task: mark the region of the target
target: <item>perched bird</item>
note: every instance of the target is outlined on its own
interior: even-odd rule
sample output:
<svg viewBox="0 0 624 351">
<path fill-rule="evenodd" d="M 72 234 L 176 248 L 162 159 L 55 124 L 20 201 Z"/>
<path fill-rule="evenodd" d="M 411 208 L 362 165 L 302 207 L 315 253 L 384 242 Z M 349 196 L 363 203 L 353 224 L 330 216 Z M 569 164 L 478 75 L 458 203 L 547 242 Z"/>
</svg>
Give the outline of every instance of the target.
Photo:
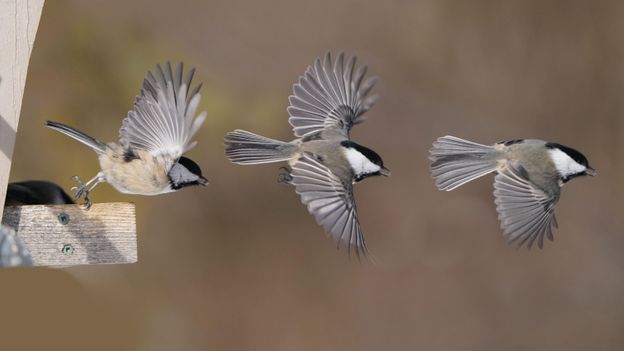
<svg viewBox="0 0 624 351">
<path fill-rule="evenodd" d="M 390 175 L 378 153 L 350 140 L 349 132 L 354 125 L 363 121 L 363 114 L 370 109 L 376 100 L 375 96 L 368 96 L 375 82 L 375 78 L 364 79 L 368 67 L 362 66 L 355 71 L 356 57 L 351 57 L 346 63 L 342 52 L 333 63 L 328 52 L 323 61 L 318 58 L 293 87 L 293 94 L 289 98 L 290 105 L 287 109 L 290 123 L 297 138 L 290 142 L 275 140 L 242 130 L 236 130 L 225 135 L 226 155 L 232 162 L 244 165 L 287 161 L 292 169 L 281 167 L 285 172 L 280 175 L 279 182 L 293 184 L 302 201 L 316 220 L 336 241 L 338 247 L 343 246 L 349 254 L 353 248 L 358 257 L 368 252 L 365 240 L 360 229 L 353 192 L 353 184 L 371 176 Z"/>
<path fill-rule="evenodd" d="M 201 169 L 194 161 L 181 156 L 196 145 L 192 138 L 205 120 L 206 112 L 196 115 L 200 99 L 200 84 L 191 89 L 191 82 L 195 71 L 194 67 L 183 78 L 183 66 L 181 62 L 174 72 L 169 62 L 162 68 L 157 64 L 155 74 L 148 71 L 139 95 L 135 99 L 134 106 L 125 119 L 119 132 L 119 142 L 104 143 L 75 129 L 57 122 L 47 121 L 47 126 L 73 138 L 93 149 L 98 155 L 101 171 L 93 178 L 84 184 L 78 177 L 74 176 L 79 186 L 72 189 L 76 191 L 76 199 L 84 196 L 86 206 L 90 207 L 89 193 L 100 183 L 107 182 L 120 192 L 129 194 L 156 195 L 175 191 L 187 186 L 196 185 L 205 185 L 209 182 L 202 175 Z"/>
<path fill-rule="evenodd" d="M 58 185 L 49 181 L 43 181 L 31 180 L 33 181 L 14 182 L 8 184 L 6 197 L 5 200 L 5 206 L 30 205 L 59 204 L 74 204 L 74 202 L 70 196 Z"/>
<path fill-rule="evenodd" d="M 517 242 L 519 247 L 526 243 L 530 249 L 536 240 L 539 248 L 543 247 L 544 236 L 553 241 L 552 227 L 558 227 L 555 215 L 555 206 L 560 197 L 561 187 L 573 178 L 586 175 L 593 176 L 597 173 L 589 164 L 585 156 L 575 149 L 560 144 L 534 139 L 518 139 L 499 142 L 493 145 L 483 145 L 451 136 L 444 136 L 435 141 L 430 151 L 431 169 L 437 187 L 441 190 L 450 191 L 472 180 L 491 173 L 495 173 L 494 192 L 496 207 L 503 230 L 510 242 Z"/>
</svg>

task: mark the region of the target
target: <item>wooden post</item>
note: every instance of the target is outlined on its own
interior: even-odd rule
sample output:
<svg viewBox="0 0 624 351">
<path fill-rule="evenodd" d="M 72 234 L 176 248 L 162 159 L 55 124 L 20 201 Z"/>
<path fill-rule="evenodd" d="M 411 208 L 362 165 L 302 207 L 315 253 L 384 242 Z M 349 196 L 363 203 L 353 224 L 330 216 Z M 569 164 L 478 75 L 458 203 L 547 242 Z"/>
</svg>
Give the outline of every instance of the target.
<svg viewBox="0 0 624 351">
<path fill-rule="evenodd" d="M 28 64 L 44 2 L 44 0 L 0 0 L 0 204 L 4 203 L 18 124 Z M 2 206 L 0 206 L 0 217 L 2 214 Z"/>
<path fill-rule="evenodd" d="M 90 264 L 107 264 L 132 263 L 137 261 L 136 225 L 135 218 L 135 206 L 131 203 L 95 203 L 88 211 L 82 205 L 49 205 L 9 206 L 5 208 L 2 223 L 15 229 L 30 252 L 34 266 L 68 266 Z"/>
</svg>

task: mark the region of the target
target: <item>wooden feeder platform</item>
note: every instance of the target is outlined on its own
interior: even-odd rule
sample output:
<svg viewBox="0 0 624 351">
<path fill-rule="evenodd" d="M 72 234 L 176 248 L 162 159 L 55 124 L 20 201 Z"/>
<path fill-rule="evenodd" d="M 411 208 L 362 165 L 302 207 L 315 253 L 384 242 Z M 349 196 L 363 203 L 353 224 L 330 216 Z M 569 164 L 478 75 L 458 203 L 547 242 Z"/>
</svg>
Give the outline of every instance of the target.
<svg viewBox="0 0 624 351">
<path fill-rule="evenodd" d="M 15 229 L 19 237 L 25 244 L 29 251 L 34 265 L 39 266 L 68 266 L 92 264 L 110 264 L 133 263 L 137 261 L 137 252 L 135 206 L 131 203 L 102 203 L 94 204 L 88 211 L 82 205 L 45 205 L 9 206 L 4 209 L 2 224 L 7 225 Z"/>
</svg>

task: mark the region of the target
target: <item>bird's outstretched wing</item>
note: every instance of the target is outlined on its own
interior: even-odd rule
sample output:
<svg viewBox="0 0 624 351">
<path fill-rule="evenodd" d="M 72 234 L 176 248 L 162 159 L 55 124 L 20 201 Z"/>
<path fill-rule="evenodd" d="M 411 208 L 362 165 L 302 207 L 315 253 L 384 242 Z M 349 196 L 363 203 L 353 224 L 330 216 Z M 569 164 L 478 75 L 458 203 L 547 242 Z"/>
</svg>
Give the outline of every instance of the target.
<svg viewBox="0 0 624 351">
<path fill-rule="evenodd" d="M 147 150 L 154 156 L 164 156 L 176 159 L 195 146 L 196 142 L 190 140 L 198 130 L 206 118 L 207 113 L 203 112 L 196 116 L 197 109 L 200 101 L 200 84 L 191 89 L 191 83 L 195 70 L 191 69 L 183 78 L 183 63 L 179 63 L 176 70 L 172 70 L 171 65 L 168 61 L 164 68 L 157 64 L 155 73 L 148 71 L 143 83 L 140 93 L 135 100 L 133 109 L 124 120 L 120 132 L 120 142 L 125 147 Z"/>
<path fill-rule="evenodd" d="M 510 242 L 518 242 L 519 247 L 526 243 L 530 249 L 536 239 L 539 249 L 543 247 L 544 236 L 553 241 L 552 226 L 557 227 L 557 222 L 555 216 L 555 206 L 558 201 L 560 193 L 558 189 L 554 194 L 548 194 L 534 185 L 529 179 L 524 168 L 515 162 L 510 162 L 496 175 L 494 185 L 495 189 L 494 194 L 501 227 L 507 236 Z"/>
<path fill-rule="evenodd" d="M 306 205 L 309 211 L 336 242 L 338 246 L 342 245 L 349 254 L 352 248 L 358 257 L 362 254 L 366 255 L 368 251 L 359 223 L 351 183 L 345 183 L 334 174 L 325 166 L 316 160 L 312 155 L 305 153 L 292 168 L 292 183 L 295 187 L 296 192 L 300 195 L 302 203 Z"/>
<path fill-rule="evenodd" d="M 293 87 L 293 94 L 289 98 L 290 104 L 288 108 L 289 122 L 292 126 L 295 136 L 304 138 L 314 136 L 322 132 L 336 132 L 347 138 L 353 125 L 362 121 L 362 115 L 373 106 L 376 100 L 376 95 L 367 97 L 376 82 L 376 78 L 364 79 L 368 66 L 362 66 L 355 70 L 356 57 L 352 57 L 344 64 L 344 54 L 340 53 L 333 64 L 330 53 L 327 53 L 323 61 L 318 57 L 313 66 L 309 66 L 305 73 Z"/>
</svg>

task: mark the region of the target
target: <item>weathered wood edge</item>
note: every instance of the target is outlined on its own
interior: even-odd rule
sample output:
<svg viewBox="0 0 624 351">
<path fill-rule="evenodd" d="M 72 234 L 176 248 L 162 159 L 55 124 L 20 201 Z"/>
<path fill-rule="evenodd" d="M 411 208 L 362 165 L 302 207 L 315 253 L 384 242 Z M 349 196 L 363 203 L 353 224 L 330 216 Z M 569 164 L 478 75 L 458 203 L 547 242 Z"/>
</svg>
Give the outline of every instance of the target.
<svg viewBox="0 0 624 351">
<path fill-rule="evenodd" d="M 7 206 L 2 219 L 2 223 L 14 228 L 30 252 L 34 266 L 45 266 L 60 267 L 95 264 L 123 264 L 137 262 L 136 212 L 134 203 L 99 203 L 93 205 L 88 211 L 82 205 L 51 205 Z"/>
</svg>

